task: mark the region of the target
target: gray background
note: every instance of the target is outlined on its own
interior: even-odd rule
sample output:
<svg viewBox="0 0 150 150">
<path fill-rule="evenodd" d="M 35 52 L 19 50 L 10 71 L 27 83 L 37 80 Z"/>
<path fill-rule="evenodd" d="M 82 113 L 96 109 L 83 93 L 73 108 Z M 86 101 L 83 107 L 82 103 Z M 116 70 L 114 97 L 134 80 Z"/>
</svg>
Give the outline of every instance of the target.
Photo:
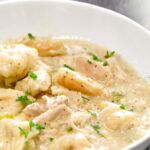
<svg viewBox="0 0 150 150">
<path fill-rule="evenodd" d="M 101 6 L 118 12 L 134 20 L 140 24 L 142 25 L 149 30 L 150 30 L 150 0 L 75 0 L 78 1 L 85 2 Z"/>
<path fill-rule="evenodd" d="M 78 1 L 85 2 L 89 3 L 110 9 L 118 12 L 132 19 L 140 24 L 149 30 L 150 30 L 150 0 L 75 0 Z M 150 150 L 150 145 L 149 147 L 144 150 Z"/>
</svg>

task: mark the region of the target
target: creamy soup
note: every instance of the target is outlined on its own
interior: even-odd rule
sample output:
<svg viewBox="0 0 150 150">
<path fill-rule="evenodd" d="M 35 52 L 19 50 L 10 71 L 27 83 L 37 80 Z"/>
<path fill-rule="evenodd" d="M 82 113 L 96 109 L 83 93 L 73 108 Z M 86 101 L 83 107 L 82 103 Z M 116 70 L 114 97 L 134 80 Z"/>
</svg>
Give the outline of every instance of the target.
<svg viewBox="0 0 150 150">
<path fill-rule="evenodd" d="M 135 70 L 114 51 L 103 48 L 93 43 L 86 41 L 74 39 L 57 39 L 40 37 L 36 37 L 29 33 L 28 36 L 13 40 L 9 40 L 0 46 L 0 132 L 0 150 L 118 150 L 129 145 L 145 135 L 148 131 L 150 127 L 150 86 L 144 79 L 137 74 Z"/>
</svg>

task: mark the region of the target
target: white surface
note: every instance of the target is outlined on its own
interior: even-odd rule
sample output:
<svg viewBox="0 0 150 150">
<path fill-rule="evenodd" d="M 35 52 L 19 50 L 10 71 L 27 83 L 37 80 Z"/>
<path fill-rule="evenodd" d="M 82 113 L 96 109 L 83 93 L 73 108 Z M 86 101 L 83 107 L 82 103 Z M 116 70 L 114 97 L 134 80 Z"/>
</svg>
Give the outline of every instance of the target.
<svg viewBox="0 0 150 150">
<path fill-rule="evenodd" d="M 150 71 L 149 67 L 150 61 L 150 33 L 145 29 L 139 25 L 127 18 L 123 16 L 109 10 L 95 6 L 87 4 L 70 1 L 56 0 L 30 0 L 12 1 L 5 2 L 0 2 L 0 41 L 12 37 L 16 37 L 21 35 L 25 35 L 30 32 L 36 35 L 50 35 L 48 34 L 57 35 L 61 35 L 78 37 L 90 40 L 100 44 L 105 47 L 111 48 L 119 53 L 135 67 L 140 73 L 146 77 L 150 76 Z M 140 150 L 150 144 L 147 137 L 144 143 L 142 139 L 142 143 L 137 149 L 136 143 L 130 147 L 134 148 L 132 149 Z"/>
</svg>

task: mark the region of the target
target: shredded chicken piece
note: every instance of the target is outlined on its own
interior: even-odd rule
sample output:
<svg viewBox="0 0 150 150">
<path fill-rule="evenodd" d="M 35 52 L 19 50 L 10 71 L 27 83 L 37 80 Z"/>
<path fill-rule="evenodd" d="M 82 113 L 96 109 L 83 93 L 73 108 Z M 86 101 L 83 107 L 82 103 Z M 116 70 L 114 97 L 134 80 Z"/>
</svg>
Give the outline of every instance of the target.
<svg viewBox="0 0 150 150">
<path fill-rule="evenodd" d="M 46 107 L 47 109 L 51 109 L 57 107 L 58 105 L 65 104 L 66 103 L 68 99 L 65 95 L 61 95 L 54 97 L 49 97 L 44 95 L 43 97 L 42 95 L 42 102 L 43 100 L 46 101 Z"/>
<path fill-rule="evenodd" d="M 31 118 L 33 118 L 40 115 L 42 113 L 43 113 L 49 109 L 52 109 L 57 107 L 58 105 L 65 104 L 67 100 L 67 97 L 63 95 L 54 97 L 49 97 L 45 95 L 43 96 L 42 97 L 40 101 L 39 99 L 39 103 L 34 103 L 30 105 L 27 106 L 23 111 L 26 117 Z"/>
<path fill-rule="evenodd" d="M 23 111 L 26 116 L 30 118 L 33 118 L 39 115 L 45 111 L 43 110 L 41 105 L 38 103 L 34 103 L 32 104 L 27 106 Z"/>
<path fill-rule="evenodd" d="M 109 69 L 107 68 L 109 67 L 105 67 L 104 68 L 103 63 L 97 62 L 92 59 L 92 58 L 87 55 L 80 55 L 78 56 L 74 56 L 73 59 L 73 66 L 75 69 L 75 70 L 83 73 L 89 76 L 90 77 L 95 78 L 97 80 L 102 81 L 108 84 L 112 84 L 113 82 L 112 74 L 111 73 Z M 90 60 L 91 62 L 91 64 L 87 61 Z"/>
<path fill-rule="evenodd" d="M 119 61 L 118 63 L 117 58 L 113 57 L 109 59 L 109 66 L 110 70 L 112 73 L 114 80 L 121 81 L 127 81 L 127 77 L 125 73 L 120 66 Z"/>
<path fill-rule="evenodd" d="M 67 107 L 65 104 L 61 104 L 63 105 L 60 105 L 57 107 L 53 109 L 50 109 L 39 116 L 34 119 L 34 122 L 37 123 L 43 123 L 51 121 L 56 118 L 59 114 L 65 111 L 65 112 L 69 113 L 72 111 L 68 108 Z"/>
</svg>

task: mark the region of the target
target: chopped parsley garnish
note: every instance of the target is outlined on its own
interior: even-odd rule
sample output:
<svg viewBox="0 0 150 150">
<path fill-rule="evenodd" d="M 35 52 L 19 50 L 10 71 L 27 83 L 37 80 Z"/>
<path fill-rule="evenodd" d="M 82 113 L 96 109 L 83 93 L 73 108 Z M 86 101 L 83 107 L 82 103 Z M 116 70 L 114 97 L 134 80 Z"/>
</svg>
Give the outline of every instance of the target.
<svg viewBox="0 0 150 150">
<path fill-rule="evenodd" d="M 37 75 L 33 72 L 29 72 L 28 74 L 33 80 L 37 79 Z"/>
<path fill-rule="evenodd" d="M 126 105 L 122 104 L 121 103 L 120 108 L 125 110 L 125 106 Z"/>
<path fill-rule="evenodd" d="M 30 93 L 31 92 L 27 91 L 25 93 L 26 96 L 30 95 Z"/>
<path fill-rule="evenodd" d="M 54 139 L 55 138 L 51 137 L 48 139 L 52 142 Z"/>
<path fill-rule="evenodd" d="M 28 104 L 31 104 L 37 102 L 36 100 L 32 101 L 31 102 L 28 98 L 28 96 L 30 93 L 31 92 L 27 91 L 25 92 L 25 96 L 20 96 L 15 100 L 18 101 Z"/>
<path fill-rule="evenodd" d="M 127 73 L 130 71 L 126 68 L 124 71 Z"/>
<path fill-rule="evenodd" d="M 126 109 L 124 104 L 121 104 L 120 107 L 121 109 L 125 110 Z M 133 107 L 132 109 L 130 109 L 127 111 L 133 112 L 134 111 Z"/>
<path fill-rule="evenodd" d="M 29 142 L 28 144 L 28 140 L 27 142 L 26 140 L 24 144 L 27 146 L 28 146 Z"/>
<path fill-rule="evenodd" d="M 82 48 L 85 50 L 87 50 L 87 48 Z"/>
<path fill-rule="evenodd" d="M 20 131 L 24 134 L 24 135 L 26 139 L 31 131 L 32 131 L 36 129 L 38 130 L 45 129 L 45 127 L 43 125 L 39 124 L 32 123 L 34 122 L 31 120 L 29 122 L 30 132 L 27 131 L 24 129 L 20 127 L 18 127 Z M 28 145 L 28 143 L 26 140 L 25 144 Z"/>
<path fill-rule="evenodd" d="M 107 51 L 105 56 L 103 56 L 107 59 L 111 57 L 115 54 L 115 51 L 110 52 L 108 51 Z"/>
<path fill-rule="evenodd" d="M 43 125 L 39 124 L 34 124 L 32 120 L 29 121 L 30 131 L 32 131 L 36 129 L 38 130 L 45 129 L 45 127 Z"/>
<path fill-rule="evenodd" d="M 24 129 L 20 127 L 18 127 L 20 131 L 24 134 L 25 138 L 27 138 L 29 133 L 29 132 Z"/>
<path fill-rule="evenodd" d="M 92 60 L 91 62 L 88 58 L 88 63 L 91 64 L 92 64 Z"/>
<path fill-rule="evenodd" d="M 70 127 L 66 130 L 69 132 L 73 131 L 72 130 L 72 127 Z"/>
<path fill-rule="evenodd" d="M 102 59 L 98 58 L 98 56 L 94 54 L 89 54 L 92 56 L 93 60 L 97 61 L 102 62 Z"/>
<path fill-rule="evenodd" d="M 85 110 L 93 116 L 96 117 L 98 115 L 96 113 L 91 111 L 88 109 Z"/>
<path fill-rule="evenodd" d="M 103 66 L 107 66 L 108 64 L 109 63 L 105 60 L 103 63 Z"/>
<path fill-rule="evenodd" d="M 91 125 L 91 126 L 97 133 L 99 135 L 104 138 L 107 138 L 105 136 L 100 133 L 100 126 L 98 125 Z"/>
<path fill-rule="evenodd" d="M 113 100 L 116 102 L 120 102 L 121 98 L 124 96 L 121 92 L 113 91 L 112 94 Z"/>
<path fill-rule="evenodd" d="M 135 109 L 130 109 L 127 111 L 129 111 L 133 112 L 134 110 Z"/>
<path fill-rule="evenodd" d="M 82 99 L 84 99 L 88 101 L 90 101 L 90 99 L 86 97 L 82 96 Z"/>
<path fill-rule="evenodd" d="M 17 98 L 16 101 L 19 101 L 27 104 L 31 104 L 37 101 L 32 101 L 28 100 L 28 97 L 26 96 L 21 96 Z"/>
<path fill-rule="evenodd" d="M 32 120 L 29 120 L 29 124 L 30 130 L 31 131 L 35 129 L 36 129 L 36 127 Z"/>
<path fill-rule="evenodd" d="M 44 126 L 40 124 L 36 124 L 36 129 L 41 130 L 41 129 L 45 129 L 45 127 Z"/>
<path fill-rule="evenodd" d="M 28 33 L 28 37 L 31 39 L 35 39 L 35 35 L 34 37 L 31 33 Z"/>
<path fill-rule="evenodd" d="M 66 64 L 64 64 L 64 68 L 65 67 L 73 71 L 76 70 L 74 69 L 68 65 Z"/>
</svg>

